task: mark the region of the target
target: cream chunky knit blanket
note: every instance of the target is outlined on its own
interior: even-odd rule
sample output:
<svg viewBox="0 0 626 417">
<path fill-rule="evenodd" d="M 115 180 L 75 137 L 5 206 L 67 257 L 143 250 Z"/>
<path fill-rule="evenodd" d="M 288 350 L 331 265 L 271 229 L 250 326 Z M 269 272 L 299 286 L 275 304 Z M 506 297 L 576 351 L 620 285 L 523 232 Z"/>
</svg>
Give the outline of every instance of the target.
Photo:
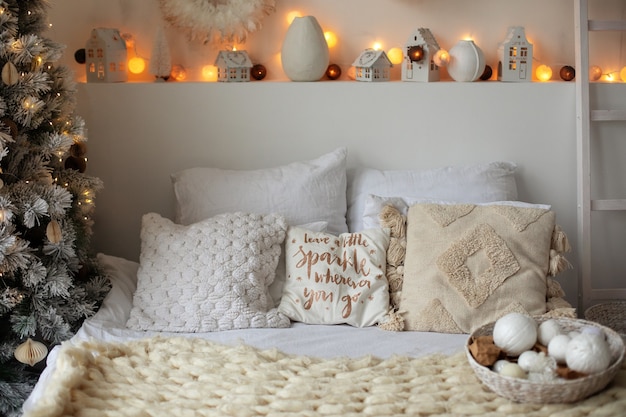
<svg viewBox="0 0 626 417">
<path fill-rule="evenodd" d="M 517 404 L 497 396 L 483 387 L 475 376 L 462 353 L 451 356 L 435 355 L 417 359 L 398 356 L 383 360 L 372 357 L 327 359 L 288 355 L 275 350 L 260 350 L 247 346 L 228 347 L 200 339 L 158 337 L 118 344 L 91 342 L 83 342 L 77 345 L 64 344 L 59 353 L 57 365 L 42 398 L 24 417 L 45 416 L 264 416 L 343 416 L 362 415 L 381 416 L 398 415 L 421 416 L 616 416 L 626 410 L 626 366 L 620 370 L 615 380 L 602 392 L 576 404 Z"/>
</svg>

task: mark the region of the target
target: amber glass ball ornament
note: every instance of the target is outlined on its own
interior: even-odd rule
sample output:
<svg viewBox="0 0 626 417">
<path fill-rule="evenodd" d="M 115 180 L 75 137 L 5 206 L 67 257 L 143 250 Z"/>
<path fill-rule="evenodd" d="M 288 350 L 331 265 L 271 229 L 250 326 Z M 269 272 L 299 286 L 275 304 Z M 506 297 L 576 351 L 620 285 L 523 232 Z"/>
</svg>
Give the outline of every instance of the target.
<svg viewBox="0 0 626 417">
<path fill-rule="evenodd" d="M 336 64 L 330 64 L 327 69 L 325 74 L 327 78 L 331 80 L 335 80 L 339 78 L 340 77 L 342 72 L 340 67 Z"/>
</svg>

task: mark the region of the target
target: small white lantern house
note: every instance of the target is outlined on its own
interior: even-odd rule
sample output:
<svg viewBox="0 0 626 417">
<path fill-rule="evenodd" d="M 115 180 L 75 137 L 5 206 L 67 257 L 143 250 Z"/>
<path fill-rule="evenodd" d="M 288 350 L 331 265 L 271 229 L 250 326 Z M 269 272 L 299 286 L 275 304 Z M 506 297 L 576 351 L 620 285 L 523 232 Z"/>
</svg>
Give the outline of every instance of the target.
<svg viewBox="0 0 626 417">
<path fill-rule="evenodd" d="M 435 64 L 434 59 L 435 55 L 440 48 L 434 36 L 428 28 L 417 28 L 411 35 L 405 44 L 403 65 L 401 77 L 403 81 L 425 82 L 440 81 L 439 67 Z"/>
<path fill-rule="evenodd" d="M 509 27 L 506 38 L 498 47 L 498 58 L 497 79 L 501 81 L 510 82 L 524 82 L 532 80 L 533 45 L 526 40 L 525 29 L 518 26 L 516 27 Z"/>
<path fill-rule="evenodd" d="M 88 82 L 124 82 L 128 80 L 127 65 L 127 54 L 126 43 L 117 29 L 107 28 L 94 28 L 86 44 L 85 53 L 86 74 Z"/>
<path fill-rule="evenodd" d="M 234 51 L 220 51 L 216 57 L 215 64 L 218 73 L 217 80 L 221 82 L 246 82 L 250 81 L 250 73 L 253 65 L 246 51 L 232 50 Z"/>
<path fill-rule="evenodd" d="M 387 55 L 383 50 L 366 49 L 359 55 L 352 65 L 355 67 L 355 80 L 369 82 L 373 82 L 390 81 L 390 69 L 393 65 Z"/>
</svg>

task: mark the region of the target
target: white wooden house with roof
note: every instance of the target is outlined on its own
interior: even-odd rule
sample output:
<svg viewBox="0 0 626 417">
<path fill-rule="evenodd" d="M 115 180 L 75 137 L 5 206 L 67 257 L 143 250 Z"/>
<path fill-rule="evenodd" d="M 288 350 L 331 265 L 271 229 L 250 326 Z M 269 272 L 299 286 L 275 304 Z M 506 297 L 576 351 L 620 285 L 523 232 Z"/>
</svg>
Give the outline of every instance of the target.
<svg viewBox="0 0 626 417">
<path fill-rule="evenodd" d="M 352 65 L 355 67 L 355 80 L 369 82 L 373 82 L 390 81 L 390 70 L 393 65 L 387 55 L 383 50 L 365 49 L 367 50 L 362 51 Z"/>
<path fill-rule="evenodd" d="M 404 46 L 404 57 L 401 74 L 402 81 L 426 82 L 439 81 L 440 79 L 439 67 L 435 64 L 434 59 L 435 55 L 440 48 L 432 32 L 427 28 L 418 28 L 409 37 Z"/>
<path fill-rule="evenodd" d="M 497 78 L 499 81 L 518 82 L 532 81 L 533 45 L 527 40 L 524 27 L 515 26 L 508 28 L 507 35 L 504 41 L 498 45 L 498 55 Z"/>
<path fill-rule="evenodd" d="M 220 51 L 217 56 L 214 64 L 217 68 L 217 80 L 221 82 L 246 82 L 250 81 L 250 75 L 253 65 L 246 51 L 242 50 L 234 50 L 232 51 Z"/>
<path fill-rule="evenodd" d="M 127 63 L 127 54 L 126 43 L 117 29 L 107 28 L 96 28 L 92 30 L 91 35 L 86 44 L 85 51 L 86 77 L 88 82 L 124 82 L 128 80 Z"/>
</svg>

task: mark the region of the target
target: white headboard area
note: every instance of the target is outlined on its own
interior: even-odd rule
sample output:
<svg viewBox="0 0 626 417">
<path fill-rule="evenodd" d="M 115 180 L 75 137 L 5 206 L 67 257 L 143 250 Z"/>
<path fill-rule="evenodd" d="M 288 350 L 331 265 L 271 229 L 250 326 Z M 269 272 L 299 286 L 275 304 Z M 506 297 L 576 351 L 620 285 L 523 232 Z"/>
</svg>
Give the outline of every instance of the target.
<svg viewBox="0 0 626 417">
<path fill-rule="evenodd" d="M 575 246 L 576 230 L 575 84 L 562 82 L 513 84 L 497 82 L 462 83 L 446 82 L 434 83 L 321 81 L 310 83 L 282 82 L 217 83 L 157 83 L 79 84 L 78 113 L 85 118 L 88 130 L 88 173 L 102 178 L 106 188 L 97 195 L 93 244 L 96 250 L 137 260 L 139 253 L 139 235 L 141 215 L 153 211 L 173 219 L 174 207 L 170 174 L 181 169 L 197 166 L 243 169 L 263 168 L 316 157 L 341 146 L 348 147 L 348 166 L 365 166 L 383 169 L 420 169 L 502 160 L 518 163 L 517 180 L 520 199 L 530 202 L 551 204 L 557 215 L 557 219 Z M 576 272 L 571 270 L 559 276 L 572 304 L 576 302 Z M 568 257 L 576 265 L 575 252 Z"/>
</svg>

